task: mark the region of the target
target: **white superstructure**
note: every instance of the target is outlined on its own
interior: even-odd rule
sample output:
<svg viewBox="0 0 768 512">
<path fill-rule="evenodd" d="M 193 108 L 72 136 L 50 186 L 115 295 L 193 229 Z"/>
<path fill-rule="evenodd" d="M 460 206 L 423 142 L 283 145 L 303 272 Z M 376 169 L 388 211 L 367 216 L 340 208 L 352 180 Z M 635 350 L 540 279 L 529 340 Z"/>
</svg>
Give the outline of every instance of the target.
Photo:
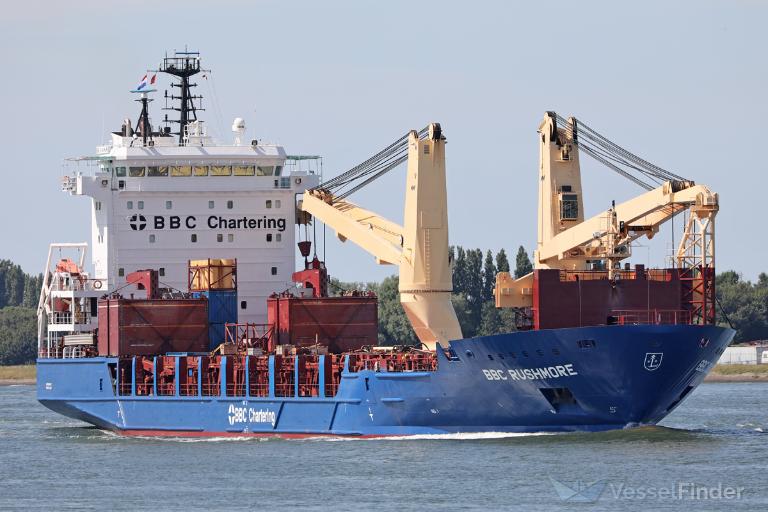
<svg viewBox="0 0 768 512">
<path fill-rule="evenodd" d="M 96 155 L 69 162 L 78 168 L 64 178 L 63 189 L 75 195 L 92 197 L 92 257 L 94 279 L 103 279 L 107 290 L 119 289 L 125 282 L 124 276 L 136 270 L 152 268 L 159 271 L 161 285 L 187 291 L 187 266 L 189 260 L 212 258 L 237 258 L 238 284 L 239 316 L 241 321 L 266 323 L 266 297 L 293 286 L 291 275 L 295 271 L 296 195 L 319 184 L 319 157 L 289 157 L 281 146 L 244 140 L 245 124 L 239 117 L 233 125 L 233 143 L 220 145 L 205 133 L 188 96 L 168 96 L 175 99 L 184 98 L 181 118 L 185 121 L 175 138 L 168 127 L 158 132 L 152 132 L 147 111 L 147 90 L 141 92 L 142 112 L 135 133 L 126 119 L 120 131 L 111 133 L 111 143 L 97 148 Z M 168 65 L 189 64 L 187 54 L 180 58 L 178 54 L 160 71 L 168 72 Z M 190 87 L 185 77 L 177 87 Z M 199 69 L 199 56 L 192 62 Z"/>
</svg>

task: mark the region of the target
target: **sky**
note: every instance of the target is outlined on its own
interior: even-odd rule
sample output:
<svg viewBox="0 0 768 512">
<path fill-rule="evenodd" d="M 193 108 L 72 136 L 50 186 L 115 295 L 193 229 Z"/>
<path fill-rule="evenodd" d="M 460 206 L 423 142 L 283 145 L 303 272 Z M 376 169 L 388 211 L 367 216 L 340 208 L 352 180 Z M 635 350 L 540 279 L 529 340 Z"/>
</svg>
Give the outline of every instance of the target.
<svg viewBox="0 0 768 512">
<path fill-rule="evenodd" d="M 537 128 L 546 110 L 577 117 L 617 143 L 672 172 L 705 184 L 719 194 L 721 210 L 717 218 L 717 270 L 735 269 L 752 281 L 767 268 L 768 242 L 759 221 L 768 183 L 761 119 L 768 117 L 768 72 L 766 64 L 768 3 L 750 0 L 611 2 L 425 2 L 153 1 L 113 2 L 29 0 L 5 4 L 0 15 L 0 83 L 3 186 L 0 190 L 0 259 L 11 259 L 29 272 L 42 272 L 49 241 L 89 241 L 89 200 L 60 192 L 63 159 L 92 153 L 127 116 L 135 120 L 139 112 L 129 92 L 148 68 L 156 67 L 166 52 L 186 47 L 202 52 L 203 66 L 212 70 L 211 83 L 200 85 L 209 109 L 202 117 L 222 140 L 231 140 L 231 119 L 245 117 L 249 137 L 283 144 L 289 154 L 321 154 L 327 179 L 364 160 L 411 129 L 439 121 L 446 136 L 450 238 L 452 244 L 514 253 L 521 244 L 530 251 L 535 247 L 538 150 Z M 642 189 L 584 157 L 582 163 L 585 211 L 588 217 L 641 193 Z M 342 244 L 329 235 L 325 254 L 331 275 L 347 281 L 374 281 L 397 271 L 391 266 L 378 267 L 371 256 L 350 243 Z M 352 201 L 401 223 L 405 175 L 402 167 L 351 197 Z M 672 249 L 672 232 L 669 228 L 634 250 L 633 262 L 660 266 Z"/>
</svg>

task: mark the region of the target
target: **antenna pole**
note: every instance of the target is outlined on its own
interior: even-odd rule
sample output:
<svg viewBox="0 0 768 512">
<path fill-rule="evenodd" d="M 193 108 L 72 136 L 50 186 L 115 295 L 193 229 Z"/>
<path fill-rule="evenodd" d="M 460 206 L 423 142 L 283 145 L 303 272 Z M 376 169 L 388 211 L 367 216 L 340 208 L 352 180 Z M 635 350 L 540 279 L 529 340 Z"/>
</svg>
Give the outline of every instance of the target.
<svg viewBox="0 0 768 512">
<path fill-rule="evenodd" d="M 165 110 L 179 111 L 179 119 L 171 119 L 165 118 L 166 122 L 179 124 L 178 132 L 170 132 L 178 136 L 179 143 L 184 145 L 185 131 L 189 122 L 197 120 L 197 111 L 202 109 L 202 96 L 192 94 L 191 88 L 198 85 L 189 81 L 191 77 L 203 71 L 200 66 L 200 52 L 183 51 L 174 53 L 172 57 L 165 57 L 159 71 L 173 76 L 179 79 L 179 83 L 171 84 L 171 87 L 178 87 L 180 91 L 179 95 L 165 93 L 166 100 L 180 100 L 178 107 L 170 107 L 166 104 Z M 195 101 L 200 101 L 199 105 L 195 106 Z"/>
</svg>

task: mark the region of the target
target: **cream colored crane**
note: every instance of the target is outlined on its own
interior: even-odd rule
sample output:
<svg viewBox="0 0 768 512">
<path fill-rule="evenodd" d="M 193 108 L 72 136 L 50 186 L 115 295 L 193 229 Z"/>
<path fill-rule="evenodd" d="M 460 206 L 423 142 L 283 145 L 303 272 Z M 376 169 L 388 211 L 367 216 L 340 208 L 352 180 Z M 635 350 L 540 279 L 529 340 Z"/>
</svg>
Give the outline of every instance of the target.
<svg viewBox="0 0 768 512">
<path fill-rule="evenodd" d="M 620 261 L 631 256 L 631 242 L 642 236 L 653 238 L 662 224 L 681 212 L 688 211 L 685 229 L 675 256 L 676 266 L 683 269 L 713 269 L 715 256 L 714 239 L 714 221 L 719 208 L 718 195 L 705 186 L 696 184 L 646 162 L 606 139 L 573 118 L 564 119 L 548 111 L 539 127 L 540 143 L 538 238 L 534 259 L 535 269 L 587 270 L 589 262 L 602 262 L 612 278 Z M 603 163 L 647 189 L 646 193 L 617 205 L 589 219 L 584 220 L 580 164 L 580 148 Z M 530 307 L 532 302 L 533 273 L 514 280 L 509 273 L 498 273 L 494 292 L 497 307 Z M 654 187 L 647 183 L 649 178 L 659 185 Z"/>
<path fill-rule="evenodd" d="M 336 231 L 338 238 L 343 241 L 350 240 L 374 256 L 379 264 L 398 264 L 400 300 L 419 340 L 432 350 L 438 343 L 447 347 L 448 341 L 462 338 L 461 329 L 451 301 L 452 281 L 449 259 L 445 162 L 445 139 L 437 122 L 420 132 L 412 131 L 405 137 L 366 162 L 319 187 L 305 192 L 299 207 Z M 407 159 L 407 172 L 403 227 L 346 200 L 348 195 Z M 362 183 L 345 192 L 340 192 L 354 180 L 364 178 Z"/>
</svg>

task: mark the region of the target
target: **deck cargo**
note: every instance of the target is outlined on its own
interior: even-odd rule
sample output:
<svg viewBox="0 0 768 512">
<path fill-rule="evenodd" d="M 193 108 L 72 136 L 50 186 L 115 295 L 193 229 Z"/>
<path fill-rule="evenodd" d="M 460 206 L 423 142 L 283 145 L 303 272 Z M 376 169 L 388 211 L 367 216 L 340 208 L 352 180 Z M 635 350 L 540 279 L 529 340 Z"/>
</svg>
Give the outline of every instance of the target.
<svg viewBox="0 0 768 512">
<path fill-rule="evenodd" d="M 330 352 L 337 353 L 355 350 L 367 345 L 376 345 L 378 320 L 377 309 L 377 298 L 373 296 L 303 298 L 290 296 L 268 298 L 268 323 L 274 327 L 274 339 L 273 346 L 287 344 L 304 347 L 319 345 L 328 347 Z"/>
<path fill-rule="evenodd" d="M 170 352 L 207 352 L 209 348 L 208 327 L 208 308 L 206 299 L 175 299 L 137 300 L 120 298 L 100 299 L 98 306 L 98 352 L 100 356 L 132 356 L 162 354 Z"/>
<path fill-rule="evenodd" d="M 225 341 L 225 325 L 229 323 L 237 323 L 238 319 L 238 297 L 237 290 L 213 289 L 205 291 L 192 292 L 193 297 L 206 299 L 208 302 L 208 317 L 210 350 L 214 348 Z"/>
<path fill-rule="evenodd" d="M 690 317 L 690 304 L 685 301 L 681 280 L 677 269 L 646 270 L 642 265 L 638 265 L 632 270 L 620 271 L 615 279 L 610 279 L 607 271 L 565 271 L 557 269 L 538 269 L 534 271 L 533 300 L 533 315 L 534 327 L 538 329 L 555 329 L 564 327 L 609 324 L 661 323 L 688 324 Z"/>
</svg>

